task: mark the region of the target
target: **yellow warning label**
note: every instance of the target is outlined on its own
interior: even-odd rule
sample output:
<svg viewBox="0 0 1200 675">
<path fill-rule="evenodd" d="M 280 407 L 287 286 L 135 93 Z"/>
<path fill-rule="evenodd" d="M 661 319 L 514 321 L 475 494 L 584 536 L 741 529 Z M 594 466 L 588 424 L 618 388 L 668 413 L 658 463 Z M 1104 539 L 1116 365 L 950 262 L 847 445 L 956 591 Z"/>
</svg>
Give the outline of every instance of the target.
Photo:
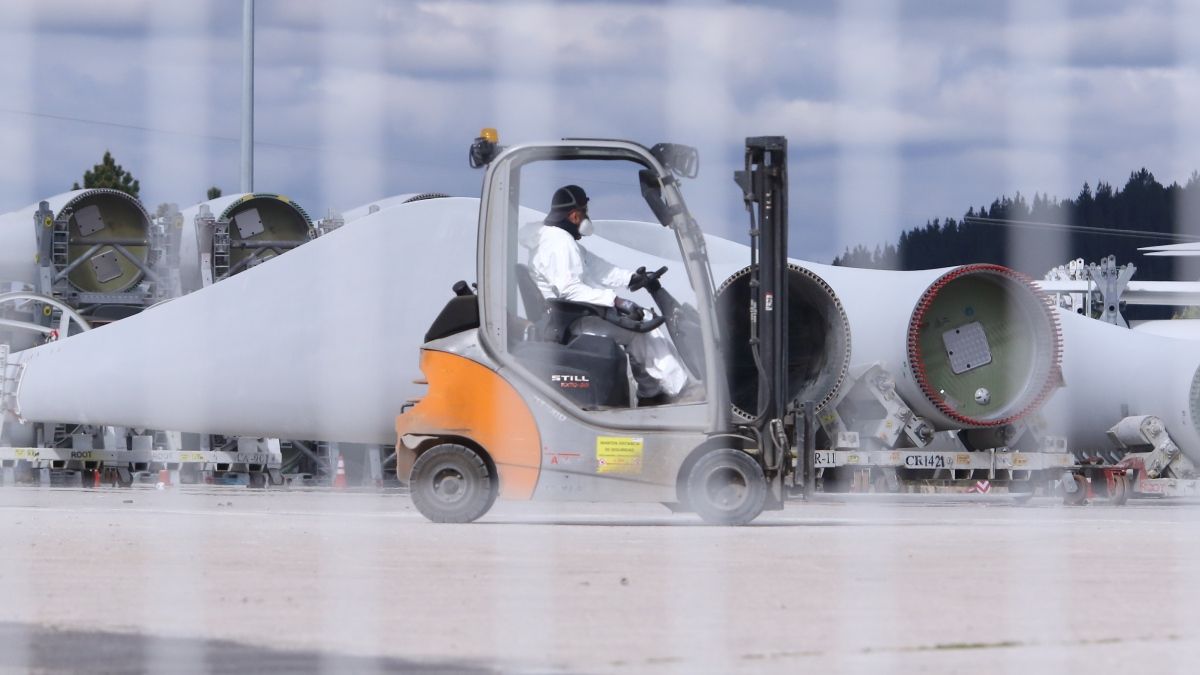
<svg viewBox="0 0 1200 675">
<path fill-rule="evenodd" d="M 642 470 L 644 447 L 644 438 L 610 437 L 598 437 L 596 441 L 597 473 L 604 474 L 639 474 Z"/>
</svg>

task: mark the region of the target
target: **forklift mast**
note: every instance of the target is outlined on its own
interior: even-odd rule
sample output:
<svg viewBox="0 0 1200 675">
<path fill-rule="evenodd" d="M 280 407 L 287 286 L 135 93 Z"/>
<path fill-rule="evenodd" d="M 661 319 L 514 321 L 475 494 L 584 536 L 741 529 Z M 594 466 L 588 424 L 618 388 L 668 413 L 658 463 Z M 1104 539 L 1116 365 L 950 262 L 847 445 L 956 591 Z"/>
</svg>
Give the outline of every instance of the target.
<svg viewBox="0 0 1200 675">
<path fill-rule="evenodd" d="M 787 140 L 781 136 L 747 137 L 744 169 L 735 173 L 735 182 L 741 187 L 750 220 L 751 260 L 750 283 L 751 291 L 749 312 L 751 328 L 750 346 L 758 373 L 758 408 L 750 424 L 760 444 L 762 465 L 778 499 L 783 498 L 783 478 L 792 468 L 790 449 L 784 421 L 790 415 L 787 377 L 788 326 L 787 269 L 788 207 L 787 200 Z"/>
</svg>

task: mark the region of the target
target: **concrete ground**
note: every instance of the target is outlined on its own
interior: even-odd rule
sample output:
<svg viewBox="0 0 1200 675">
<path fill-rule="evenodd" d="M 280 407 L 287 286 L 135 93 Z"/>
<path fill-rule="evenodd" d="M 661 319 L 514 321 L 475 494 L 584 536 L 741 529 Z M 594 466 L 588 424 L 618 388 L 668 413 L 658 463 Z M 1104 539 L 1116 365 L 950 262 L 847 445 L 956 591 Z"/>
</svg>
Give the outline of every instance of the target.
<svg viewBox="0 0 1200 675">
<path fill-rule="evenodd" d="M 1200 657 L 1200 508 L 1184 504 L 1066 507 L 1050 501 L 1030 503 L 798 503 L 744 528 L 709 527 L 658 506 L 500 504 L 485 520 L 473 525 L 432 525 L 420 518 L 404 495 L 224 489 L 7 489 L 0 490 L 0 672 L 615 672 L 619 673 L 774 672 L 974 672 L 996 673 L 1197 672 Z"/>
</svg>

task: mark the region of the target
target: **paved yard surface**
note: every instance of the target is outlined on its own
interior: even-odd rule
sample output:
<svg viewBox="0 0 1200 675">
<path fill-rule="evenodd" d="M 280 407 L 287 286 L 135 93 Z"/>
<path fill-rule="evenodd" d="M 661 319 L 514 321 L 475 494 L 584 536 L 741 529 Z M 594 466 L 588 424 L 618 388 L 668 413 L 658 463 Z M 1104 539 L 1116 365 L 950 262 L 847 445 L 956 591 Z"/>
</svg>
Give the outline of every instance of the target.
<svg viewBox="0 0 1200 675">
<path fill-rule="evenodd" d="M 656 506 L 500 504 L 484 521 L 468 526 L 425 523 L 404 495 L 226 489 L 39 489 L 0 488 L 0 672 L 635 672 L 979 672 L 996 673 L 1197 672 L 1200 657 L 1200 507 L 1185 504 L 1067 507 L 1048 501 L 1020 506 L 1001 502 L 930 503 L 861 501 L 797 504 L 742 528 L 709 527 Z"/>
</svg>

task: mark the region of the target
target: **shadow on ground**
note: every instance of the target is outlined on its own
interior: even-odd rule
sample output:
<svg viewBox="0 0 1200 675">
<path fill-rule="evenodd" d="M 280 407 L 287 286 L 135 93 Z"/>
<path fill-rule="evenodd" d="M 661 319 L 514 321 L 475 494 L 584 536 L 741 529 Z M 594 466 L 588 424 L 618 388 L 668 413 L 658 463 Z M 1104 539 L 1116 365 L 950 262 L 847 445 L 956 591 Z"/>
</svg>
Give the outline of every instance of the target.
<svg viewBox="0 0 1200 675">
<path fill-rule="evenodd" d="M 0 623 L 0 672 L 77 673 L 148 673 L 155 672 L 254 673 L 437 673 L 489 674 L 499 672 L 490 668 L 464 663 L 417 661 L 391 658 L 375 658 L 307 651 L 287 651 L 227 641 L 163 637 L 99 631 L 66 630 L 12 623 Z"/>
</svg>

